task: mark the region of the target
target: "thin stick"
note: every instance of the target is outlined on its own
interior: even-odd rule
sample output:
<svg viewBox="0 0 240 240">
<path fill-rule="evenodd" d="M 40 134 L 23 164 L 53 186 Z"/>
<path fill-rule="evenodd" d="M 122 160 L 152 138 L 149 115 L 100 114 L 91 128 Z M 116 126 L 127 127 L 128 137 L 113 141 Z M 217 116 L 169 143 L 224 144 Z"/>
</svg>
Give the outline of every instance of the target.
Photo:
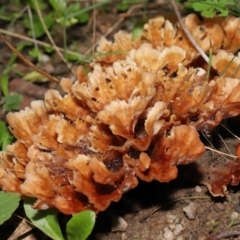
<svg viewBox="0 0 240 240">
<path fill-rule="evenodd" d="M 231 135 L 232 133 L 232 137 L 233 136 L 239 140 L 240 140 L 240 138 L 231 131 L 223 124 L 221 122 L 221 126 L 225 128 Z"/>
<path fill-rule="evenodd" d="M 16 16 L 10 23 L 10 26 L 13 26 L 17 19 L 19 19 L 27 9 L 28 7 L 29 6 L 25 6 Z"/>
<path fill-rule="evenodd" d="M 26 36 L 11 32 L 0 28 L 0 33 L 13 37 L 17 38 L 34 43 L 35 45 L 35 43 L 44 47 L 49 47 L 49 48 L 53 47 L 52 45 L 38 40 L 37 39 L 33 39 Z M 67 53 L 72 55 L 77 56 L 80 58 L 86 58 L 86 57 L 75 52 L 74 51 L 66 50 Z M 54 48 L 57 49 L 61 52 L 65 52 L 65 49 L 58 47 Z"/>
<path fill-rule="evenodd" d="M 225 231 L 215 234 L 214 234 L 206 239 L 207 240 L 218 240 L 227 238 L 235 236 L 240 236 L 240 230 L 235 230 L 237 231 L 232 230 L 234 231 Z"/>
<path fill-rule="evenodd" d="M 213 144 L 212 143 L 204 133 L 204 132 L 201 131 L 202 134 L 210 145 L 211 145 L 212 148 L 216 150 Z M 224 156 L 222 156 L 222 157 L 228 161 L 228 159 Z M 212 150 L 212 152 L 213 157 L 214 155 Z"/>
<path fill-rule="evenodd" d="M 49 40 L 63 62 L 66 64 L 69 69 L 71 69 L 71 67 L 67 62 L 63 55 L 62 54 L 58 49 L 52 37 L 51 36 L 51 35 L 48 30 L 44 20 L 38 4 L 38 1 L 36 0 L 34 0 L 34 2 L 37 12 L 39 18 L 44 29 L 44 30 L 46 33 L 49 39 Z"/>
<path fill-rule="evenodd" d="M 127 14 L 122 15 L 116 23 L 109 29 L 108 30 L 103 36 L 106 37 L 121 23 L 122 23 L 129 14 L 134 10 L 143 6 L 143 4 L 136 4 L 138 5 L 134 5 L 131 7 L 129 9 L 126 13 Z M 85 55 L 86 55 L 90 54 L 93 50 L 98 44 L 98 41 L 92 45 L 93 46 L 89 48 L 84 54 Z"/>
<path fill-rule="evenodd" d="M 28 4 L 27 7 L 29 18 L 31 28 L 32 34 L 33 39 L 36 40 L 35 31 L 34 30 L 34 26 L 32 14 L 31 8 L 30 8 Z M 34 45 L 37 50 L 39 50 L 38 46 L 35 40 Z"/>
<path fill-rule="evenodd" d="M 35 227 L 31 224 L 30 226 L 27 222 L 26 219 L 22 219 L 22 220 L 15 230 L 14 231 L 8 238 L 7 240 L 13 240 L 20 239 L 25 239 L 20 237 L 25 236 L 25 234 L 27 234 Z M 18 217 L 18 216 L 14 214 L 14 215 Z"/>
<path fill-rule="evenodd" d="M 59 83 L 59 80 L 53 76 L 44 71 L 36 66 L 26 58 L 11 44 L 1 35 L 0 34 L 0 39 L 17 55 L 23 62 L 32 68 L 39 73 L 43 75 L 50 80 L 54 81 L 58 83 Z"/>
<path fill-rule="evenodd" d="M 222 137 L 218 132 L 218 131 L 215 130 L 216 134 L 217 133 L 219 137 L 222 141 L 225 146 L 230 154 L 232 154 L 230 149 Z"/>
<path fill-rule="evenodd" d="M 222 155 L 236 159 L 240 157 L 236 156 L 222 152 L 212 148 L 205 146 L 205 148 L 213 152 L 215 152 L 221 155 Z"/>
<path fill-rule="evenodd" d="M 185 33 L 192 44 L 203 58 L 208 64 L 210 64 L 209 59 L 208 57 L 198 44 L 192 36 L 190 32 L 188 30 L 182 19 L 181 15 L 176 4 L 174 0 L 169 0 L 179 21 L 179 23 Z"/>
<path fill-rule="evenodd" d="M 97 11 L 96 13 L 96 8 L 94 8 L 93 11 L 92 15 L 93 17 L 93 28 L 92 39 L 93 44 L 94 43 L 96 39 L 96 17 Z M 94 48 L 92 48 L 92 56 L 94 56 Z M 92 4 L 94 5 L 95 4 L 95 0 L 92 0 Z"/>
</svg>

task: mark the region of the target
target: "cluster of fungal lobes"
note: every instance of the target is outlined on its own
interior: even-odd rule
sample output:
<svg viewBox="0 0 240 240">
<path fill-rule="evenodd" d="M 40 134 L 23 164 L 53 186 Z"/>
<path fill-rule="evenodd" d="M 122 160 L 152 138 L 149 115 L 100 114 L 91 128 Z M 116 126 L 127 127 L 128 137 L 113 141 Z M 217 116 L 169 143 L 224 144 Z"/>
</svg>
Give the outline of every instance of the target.
<svg viewBox="0 0 240 240">
<path fill-rule="evenodd" d="M 97 212 L 105 210 L 112 201 L 118 201 L 125 192 L 137 186 L 138 180 L 168 182 L 177 177 L 178 172 L 177 165 L 188 164 L 198 159 L 206 149 L 199 137 L 199 131 L 209 132 L 224 119 L 240 114 L 240 56 L 234 56 L 240 47 L 240 19 L 235 17 L 199 20 L 196 15 L 188 15 L 184 20 L 185 24 L 202 49 L 207 53 L 212 49 L 212 65 L 214 69 L 207 77 L 206 66 L 177 23 L 174 24 L 160 16 L 150 20 L 145 24 L 142 36 L 138 39 L 132 40 L 131 34 L 121 31 L 116 34 L 114 43 L 102 38 L 97 49 L 101 53 L 116 52 L 102 55 L 89 64 L 89 74 L 80 66 L 76 72 L 76 80 L 73 84 L 70 79 L 64 78 L 60 83 L 66 95 L 62 96 L 55 90 L 50 90 L 46 93 L 44 101 L 33 101 L 30 106 L 18 112 L 8 114 L 7 118 L 11 131 L 16 138 L 16 142 L 7 147 L 7 152 L 0 152 L 0 187 L 5 191 L 16 192 L 22 195 L 37 198 L 34 208 L 39 209 L 55 207 L 65 214 L 73 214 L 89 208 Z M 238 184 L 237 171 L 231 171 L 226 183 Z M 213 185 L 209 187 L 214 194 L 219 194 Z"/>
</svg>

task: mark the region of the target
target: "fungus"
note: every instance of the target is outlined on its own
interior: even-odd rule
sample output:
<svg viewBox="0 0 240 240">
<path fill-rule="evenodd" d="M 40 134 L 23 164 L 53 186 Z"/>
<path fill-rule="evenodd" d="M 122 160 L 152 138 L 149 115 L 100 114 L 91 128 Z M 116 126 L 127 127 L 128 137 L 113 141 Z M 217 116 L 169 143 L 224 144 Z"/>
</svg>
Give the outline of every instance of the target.
<svg viewBox="0 0 240 240">
<path fill-rule="evenodd" d="M 206 150 L 199 137 L 198 131 L 209 132 L 225 118 L 240 115 L 240 83 L 238 70 L 239 58 L 232 55 L 239 49 L 228 44 L 239 39 L 239 19 L 231 17 L 229 21 L 224 18 L 200 21 L 196 15 L 188 15 L 185 19 L 185 23 L 204 51 L 208 52 L 213 47 L 213 66 L 218 73 L 225 70 L 226 65 L 231 65 L 222 76 L 212 73 L 209 80 L 203 65 L 196 66 L 199 56 L 177 24 L 172 23 L 160 16 L 150 20 L 144 27 L 144 33 L 138 40 L 132 40 L 131 35 L 121 31 L 115 35 L 115 42 L 110 42 L 105 39 L 101 40 L 97 49 L 104 54 L 96 58 L 89 66 L 90 71 L 87 75 L 81 66 L 76 71 L 77 81 L 73 82 L 65 77 L 60 84 L 65 92 L 63 97 L 57 90 L 49 90 L 45 95 L 44 101 L 33 101 L 30 108 L 14 113 L 9 113 L 7 117 L 11 132 L 17 139 L 15 143 L 7 147 L 7 152 L 0 152 L 0 187 L 6 191 L 17 192 L 23 195 L 38 198 L 33 208 L 42 209 L 55 207 L 65 214 L 73 214 L 89 208 L 97 212 L 105 210 L 112 201 L 118 201 L 125 192 L 137 186 L 138 178 L 147 181 L 157 180 L 161 182 L 168 182 L 177 177 L 178 165 L 187 164 L 197 160 Z M 232 176 L 226 183 L 236 184 L 240 181 L 236 171 L 231 170 Z M 213 193 L 217 192 L 214 181 L 205 183 Z M 124 54 L 106 54 L 111 51 L 124 51 Z M 216 39 L 215 30 L 221 33 Z M 221 191 L 225 191 L 224 185 Z"/>
</svg>

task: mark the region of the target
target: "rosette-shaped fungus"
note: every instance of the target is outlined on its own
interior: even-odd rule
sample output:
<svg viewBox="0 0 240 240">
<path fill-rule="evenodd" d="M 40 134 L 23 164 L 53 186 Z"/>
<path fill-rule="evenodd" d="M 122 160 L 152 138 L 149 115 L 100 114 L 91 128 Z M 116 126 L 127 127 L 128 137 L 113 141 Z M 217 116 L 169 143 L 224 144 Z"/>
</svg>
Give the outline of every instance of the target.
<svg viewBox="0 0 240 240">
<path fill-rule="evenodd" d="M 240 82 L 237 71 L 232 75 L 228 73 L 222 76 L 213 75 L 209 81 L 202 67 L 195 68 L 189 63 L 198 58 L 198 54 L 193 48 L 179 27 L 158 16 L 145 25 L 145 33 L 140 39 L 133 41 L 129 34 L 121 32 L 117 35 L 115 44 L 102 39 L 98 51 L 129 51 L 124 55 L 111 55 L 97 58 L 89 67 L 91 71 L 86 75 L 81 67 L 77 71 L 77 80 L 73 85 L 69 79 L 63 79 L 61 83 L 66 94 L 62 96 L 55 90 L 50 90 L 46 93 L 44 101 L 33 101 L 30 108 L 14 113 L 9 113 L 7 119 L 11 130 L 17 140 L 7 148 L 7 152 L 0 153 L 1 162 L 0 169 L 0 185 L 4 191 L 11 191 L 37 198 L 34 208 L 43 209 L 54 206 L 64 213 L 72 214 L 88 208 L 97 212 L 105 210 L 112 201 L 118 201 L 124 193 L 138 184 L 137 178 L 147 181 L 157 180 L 161 182 L 167 182 L 177 177 L 177 165 L 190 163 L 198 159 L 205 151 L 205 145 L 200 141 L 198 131 L 210 131 L 225 118 L 240 114 Z M 211 42 L 217 55 L 213 57 L 213 63 L 219 73 L 223 70 L 222 65 L 234 63 L 237 67 L 238 59 L 232 61 L 230 57 L 221 59 L 223 49 L 233 49 L 223 44 L 234 41 L 240 37 L 237 30 L 239 19 L 231 18 L 229 22 L 224 19 L 200 22 L 195 15 L 188 15 L 185 22 L 205 51 L 209 50 Z M 215 40 L 214 29 L 221 30 L 221 39 Z"/>
</svg>

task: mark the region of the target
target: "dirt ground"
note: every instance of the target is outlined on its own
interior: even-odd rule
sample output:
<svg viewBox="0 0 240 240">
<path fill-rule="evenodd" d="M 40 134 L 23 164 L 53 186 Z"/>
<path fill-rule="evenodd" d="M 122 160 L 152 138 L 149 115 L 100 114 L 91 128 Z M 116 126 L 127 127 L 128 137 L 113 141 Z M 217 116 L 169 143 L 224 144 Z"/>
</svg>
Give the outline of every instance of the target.
<svg viewBox="0 0 240 240">
<path fill-rule="evenodd" d="M 179 177 L 175 180 L 169 183 L 160 183 L 155 181 L 150 183 L 140 182 L 137 188 L 130 191 L 117 203 L 113 203 L 106 211 L 98 215 L 95 227 L 93 232 L 89 239 L 105 240 L 193 240 L 240 239 L 240 237 L 213 238 L 209 238 L 212 234 L 223 232 L 233 233 L 235 231 L 240 231 L 240 195 L 239 186 L 228 188 L 229 195 L 225 197 L 212 197 L 206 187 L 201 184 L 201 174 L 196 171 L 198 162 L 207 165 L 213 165 L 217 162 L 222 161 L 231 161 L 215 153 L 208 151 L 197 162 L 188 166 L 183 166 L 179 167 Z M 137 8 L 126 15 L 119 13 L 113 8 L 108 14 L 96 11 L 94 19 L 89 24 L 72 28 L 68 34 L 68 39 L 73 39 L 78 42 L 79 50 L 82 53 L 89 52 L 94 44 L 101 36 L 109 32 L 108 38 L 112 39 L 113 34 L 120 29 L 131 31 L 133 18 L 137 20 L 143 13 L 142 8 Z M 33 99 L 43 99 L 45 91 L 50 88 L 59 88 L 56 84 L 47 82 L 38 84 L 26 83 L 13 72 L 11 76 L 10 88 L 11 92 L 18 92 L 24 96 L 24 101 L 21 106 L 23 108 L 28 105 Z M 225 130 L 225 128 L 221 127 L 206 140 L 202 137 L 204 142 L 209 145 L 213 143 L 216 148 L 227 153 L 231 152 L 234 153 L 234 149 L 239 141 Z M 50 62 L 39 65 L 43 68 L 59 78 L 63 76 L 72 76 L 72 74 L 61 61 L 55 53 L 51 58 Z M 174 19 L 174 15 L 167 1 L 152 1 L 147 7 L 148 18 L 161 14 Z M 9 237 L 17 227 L 20 221 L 16 215 L 22 215 L 21 207 L 16 214 L 10 220 L 0 227 L 1 236 L 0 239 L 17 239 Z M 0 41 L 0 72 L 2 72 L 11 55 L 9 49 Z M 239 136 L 239 119 L 224 121 L 224 125 L 228 128 L 235 134 Z M 49 239 L 36 229 L 34 229 L 21 239 Z M 23 72 L 27 72 L 31 69 L 20 61 L 14 67 Z M 16 33 L 23 34 L 24 30 L 19 23 L 19 27 L 15 29 Z M 15 46 L 20 40 L 16 38 L 8 38 Z M 57 44 L 61 44 L 61 36 L 56 35 L 54 38 Z M 118 25 L 112 29 L 111 23 L 118 21 L 122 19 Z M 1 28 L 7 29 L 8 25 L 4 22 L 0 23 Z M 5 115 L 1 114 L 1 119 L 5 119 Z M 63 223 L 65 218 L 61 216 Z"/>
<path fill-rule="evenodd" d="M 168 239 L 185 240 L 189 239 L 204 240 L 208 239 L 208 237 L 220 232 L 228 232 L 239 231 L 240 217 L 240 196 L 239 187 L 229 187 L 227 197 L 213 197 L 205 186 L 198 184 L 202 174 L 196 170 L 197 163 L 213 165 L 220 161 L 220 156 L 207 151 L 196 163 L 186 166 L 179 167 L 179 177 L 175 180 L 169 183 L 151 182 L 153 183 L 140 182 L 139 186 L 125 195 L 121 201 L 112 205 L 106 212 L 99 214 L 95 230 L 93 234 L 94 239 L 108 240 L 112 239 L 151 240 L 161 240 Z M 114 218 L 121 216 L 127 223 L 127 227 L 125 231 L 119 231 L 113 232 L 114 228 Z M 223 140 L 232 151 L 239 140 L 226 135 Z M 222 141 L 215 136 L 215 142 L 222 151 L 227 150 Z M 215 238 L 218 239 L 240 239 L 236 236 L 227 238 Z M 218 133 L 225 135 L 224 130 L 219 129 Z M 227 125 L 234 125 L 234 122 L 229 121 Z"/>
</svg>

